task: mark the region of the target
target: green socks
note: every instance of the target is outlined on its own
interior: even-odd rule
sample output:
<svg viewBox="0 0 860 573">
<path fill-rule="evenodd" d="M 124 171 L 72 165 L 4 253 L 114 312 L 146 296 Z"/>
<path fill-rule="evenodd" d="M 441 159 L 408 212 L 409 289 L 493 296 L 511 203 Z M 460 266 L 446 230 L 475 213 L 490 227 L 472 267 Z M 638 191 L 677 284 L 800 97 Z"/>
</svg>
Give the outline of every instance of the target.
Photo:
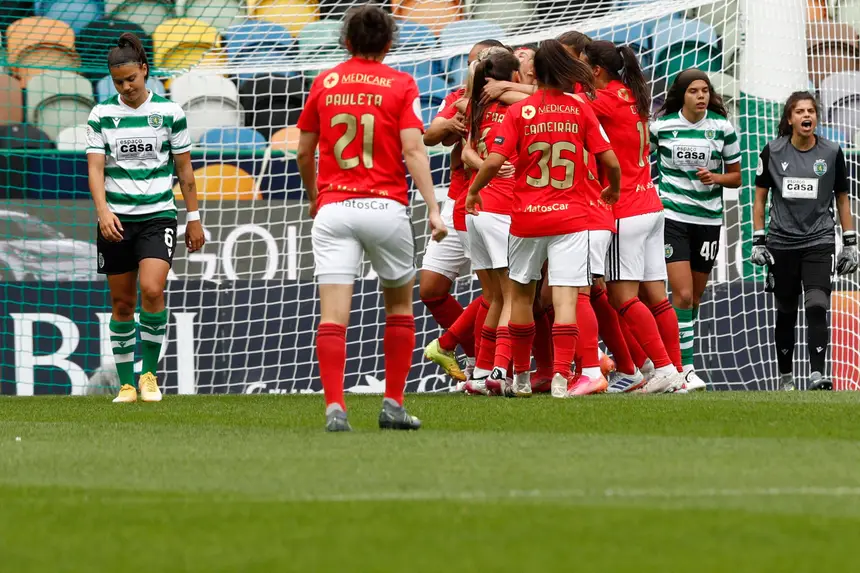
<svg viewBox="0 0 860 573">
<path fill-rule="evenodd" d="M 134 386 L 134 356 L 136 337 L 135 321 L 122 322 L 111 319 L 109 326 L 111 346 L 119 379 L 121 385 L 129 385 Z"/>
<path fill-rule="evenodd" d="M 150 372 L 154 375 L 158 375 L 156 371 L 161 350 L 164 340 L 168 318 L 167 309 L 157 313 L 152 313 L 141 311 L 139 317 L 141 336 L 143 362 L 142 373 Z"/>
<path fill-rule="evenodd" d="M 694 363 L 694 338 L 695 316 L 698 314 L 697 309 L 682 309 L 674 307 L 678 320 L 680 337 L 681 359 L 686 372 L 688 366 L 692 367 Z"/>
</svg>

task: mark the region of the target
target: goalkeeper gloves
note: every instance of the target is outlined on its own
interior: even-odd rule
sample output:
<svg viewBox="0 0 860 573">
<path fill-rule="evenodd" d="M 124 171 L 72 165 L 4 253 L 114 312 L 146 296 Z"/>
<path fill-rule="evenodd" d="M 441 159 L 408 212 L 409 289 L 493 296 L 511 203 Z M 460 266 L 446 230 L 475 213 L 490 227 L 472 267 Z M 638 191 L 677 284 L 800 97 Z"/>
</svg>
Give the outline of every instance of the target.
<svg viewBox="0 0 860 573">
<path fill-rule="evenodd" d="M 766 245 L 766 235 L 764 230 L 755 230 L 753 237 L 753 246 L 751 256 L 751 262 L 758 266 L 767 266 L 774 265 L 775 262 L 773 257 Z"/>
<path fill-rule="evenodd" d="M 843 234 L 843 247 L 837 259 L 836 268 L 838 275 L 845 275 L 855 272 L 860 264 L 860 253 L 858 253 L 857 240 L 857 235 L 856 231 L 845 231 Z"/>
</svg>

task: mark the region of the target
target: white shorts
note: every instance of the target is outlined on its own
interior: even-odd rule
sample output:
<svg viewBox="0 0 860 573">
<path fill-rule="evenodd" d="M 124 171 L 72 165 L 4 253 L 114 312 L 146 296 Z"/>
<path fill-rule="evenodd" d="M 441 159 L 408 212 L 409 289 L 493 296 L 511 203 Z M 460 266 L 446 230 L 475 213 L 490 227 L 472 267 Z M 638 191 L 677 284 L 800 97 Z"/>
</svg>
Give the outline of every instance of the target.
<svg viewBox="0 0 860 573">
<path fill-rule="evenodd" d="M 469 238 L 468 231 L 461 231 L 457 230 L 456 233 L 464 250 L 465 255 L 468 260 L 471 261 L 471 256 L 470 243 Z"/>
<path fill-rule="evenodd" d="M 611 241 L 606 268 L 606 280 L 611 281 L 635 281 L 644 282 L 666 280 L 667 276 L 665 258 L 664 235 L 664 213 L 660 211 L 617 220 L 617 232 Z"/>
<path fill-rule="evenodd" d="M 521 284 L 526 284 L 540 279 L 543 263 L 548 258 L 548 275 L 547 280 L 549 286 L 584 287 L 591 285 L 591 275 L 589 266 L 590 252 L 588 230 L 570 234 L 545 237 L 523 238 L 511 236 L 510 240 L 509 267 L 509 278 Z"/>
<path fill-rule="evenodd" d="M 440 242 L 429 240 L 426 246 L 422 263 L 422 270 L 432 271 L 444 276 L 453 281 L 462 276 L 470 275 L 471 264 L 461 240 L 453 226 L 453 218 L 454 200 L 446 200 L 441 210 L 441 216 L 449 234 Z"/>
<path fill-rule="evenodd" d="M 597 231 L 588 231 L 589 239 L 590 261 L 589 260 L 591 274 L 595 277 L 603 277 L 605 273 L 605 263 L 613 233 L 607 230 L 601 230 Z"/>
<path fill-rule="evenodd" d="M 366 254 L 383 287 L 396 287 L 407 283 L 415 275 L 413 230 L 406 206 L 391 199 L 370 199 L 362 198 L 327 204 L 319 210 L 313 222 L 312 233 L 312 242 L 315 265 L 315 275 L 319 284 L 351 284 L 360 273 L 363 254 Z"/>
<path fill-rule="evenodd" d="M 492 269 L 508 268 L 508 241 L 510 234 L 511 216 L 493 213 L 483 212 L 478 215 L 467 215 L 466 222 L 468 231 L 470 251 L 473 271 Z"/>
</svg>

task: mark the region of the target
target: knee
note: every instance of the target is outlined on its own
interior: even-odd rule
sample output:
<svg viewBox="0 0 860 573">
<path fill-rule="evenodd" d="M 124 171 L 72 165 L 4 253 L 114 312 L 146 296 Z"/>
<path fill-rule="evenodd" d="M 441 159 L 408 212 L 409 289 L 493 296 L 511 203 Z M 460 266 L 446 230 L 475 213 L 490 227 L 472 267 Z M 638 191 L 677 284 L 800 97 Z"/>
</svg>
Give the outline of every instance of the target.
<svg viewBox="0 0 860 573">
<path fill-rule="evenodd" d="M 698 306 L 698 301 L 691 289 L 682 288 L 672 291 L 672 302 L 675 307 L 682 309 L 691 309 L 694 305 Z"/>
<path fill-rule="evenodd" d="M 113 318 L 118 321 L 125 322 L 133 320 L 136 301 L 133 296 L 112 296 L 111 301 Z"/>
<path fill-rule="evenodd" d="M 163 300 L 164 292 L 164 285 L 159 284 L 155 281 L 147 281 L 141 280 L 140 285 L 141 298 L 144 306 L 158 305 Z"/>
<path fill-rule="evenodd" d="M 794 297 L 780 297 L 776 298 L 775 303 L 776 309 L 778 314 L 793 316 L 797 315 L 798 307 L 798 301 L 796 296 Z"/>
<path fill-rule="evenodd" d="M 419 296 L 422 301 L 429 301 L 444 297 L 450 292 L 451 282 L 440 275 L 426 271 L 422 271 L 419 283 Z"/>
<path fill-rule="evenodd" d="M 811 289 L 805 292 L 804 301 L 804 306 L 807 313 L 811 312 L 820 313 L 826 313 L 829 309 L 830 300 L 828 294 L 820 289 Z"/>
</svg>

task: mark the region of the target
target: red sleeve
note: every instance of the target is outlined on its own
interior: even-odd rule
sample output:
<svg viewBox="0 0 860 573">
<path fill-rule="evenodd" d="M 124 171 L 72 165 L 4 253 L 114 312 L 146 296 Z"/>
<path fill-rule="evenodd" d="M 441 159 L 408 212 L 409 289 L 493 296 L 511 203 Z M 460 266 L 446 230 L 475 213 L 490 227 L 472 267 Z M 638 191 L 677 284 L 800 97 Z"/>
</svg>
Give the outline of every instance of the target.
<svg viewBox="0 0 860 573">
<path fill-rule="evenodd" d="M 315 79 L 297 124 L 297 126 L 301 131 L 319 133 L 320 131 L 320 126 L 318 106 L 318 100 L 320 91 L 319 84 L 322 74 Z"/>
<path fill-rule="evenodd" d="M 617 106 L 617 100 L 609 95 L 603 90 L 599 90 L 597 93 L 597 97 L 589 102 L 590 105 L 595 114 L 598 118 L 611 117 L 614 113 Z"/>
<path fill-rule="evenodd" d="M 454 117 L 459 111 L 453 103 L 444 107 L 444 109 L 440 110 L 436 117 L 438 117 L 446 119 L 450 119 Z"/>
<path fill-rule="evenodd" d="M 603 128 L 600 124 L 593 110 L 588 106 L 583 106 L 583 123 L 585 128 L 585 145 L 591 154 L 598 154 L 612 149 L 611 144 Z"/>
<path fill-rule="evenodd" d="M 415 128 L 420 129 L 423 134 L 424 128 L 424 124 L 421 115 L 420 95 L 416 83 L 412 77 L 408 76 L 404 86 L 403 105 L 400 118 L 400 130 Z"/>
<path fill-rule="evenodd" d="M 517 152 L 517 138 L 516 119 L 512 110 L 509 110 L 500 126 L 492 143 L 491 152 L 497 153 L 507 158 L 514 156 Z"/>
</svg>

